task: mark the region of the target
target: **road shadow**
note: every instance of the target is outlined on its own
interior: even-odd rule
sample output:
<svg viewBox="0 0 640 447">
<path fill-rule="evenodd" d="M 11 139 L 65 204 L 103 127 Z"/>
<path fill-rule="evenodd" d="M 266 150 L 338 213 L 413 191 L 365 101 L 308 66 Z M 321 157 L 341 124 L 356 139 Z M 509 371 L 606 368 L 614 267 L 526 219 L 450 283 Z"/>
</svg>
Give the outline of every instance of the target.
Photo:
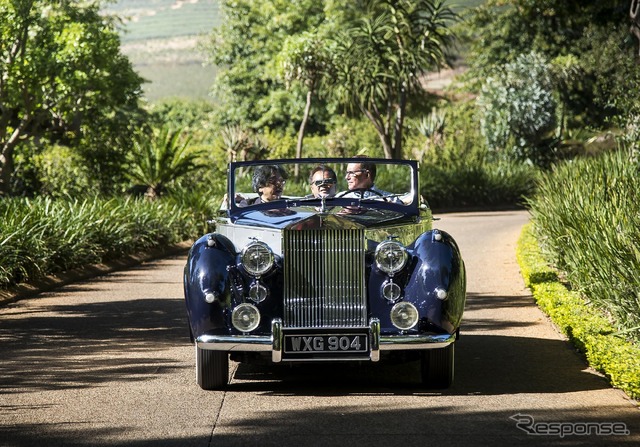
<svg viewBox="0 0 640 447">
<path fill-rule="evenodd" d="M 162 355 L 162 350 L 188 344 L 188 328 L 183 300 L 167 298 L 146 298 L 120 301 L 25 307 L 17 303 L 12 306 L 11 318 L 3 318 L 0 327 L 0 393 L 97 386 L 107 381 L 136 381 L 185 368 L 184 364 Z M 453 386 L 445 391 L 431 390 L 421 384 L 418 361 L 400 364 L 386 363 L 360 363 L 239 365 L 229 390 L 261 391 L 277 394 L 339 395 L 360 392 L 406 394 L 425 393 L 490 395 L 520 393 L 563 393 L 606 388 L 607 384 L 603 378 L 587 372 L 585 364 L 567 342 L 560 340 L 485 334 L 482 330 L 515 326 L 513 321 L 465 319 L 465 330 L 456 345 L 456 378 Z M 496 310 L 500 307 L 514 307 L 530 305 L 530 301 L 515 297 L 473 296 L 469 301 L 469 310 L 489 306 Z M 88 285 L 78 284 L 70 289 L 87 291 Z"/>
<path fill-rule="evenodd" d="M 468 293 L 463 320 L 461 325 L 461 329 L 463 333 L 487 331 L 530 327 L 540 324 L 539 321 L 517 321 L 504 317 L 509 315 L 509 311 L 529 308 L 537 306 L 532 297 L 520 296 L 501 296 L 490 294 L 486 294 Z M 477 317 L 475 311 L 484 311 L 490 309 L 492 313 L 495 317 Z"/>
<path fill-rule="evenodd" d="M 622 434 L 604 436 L 595 434 L 585 435 L 532 435 L 513 418 L 519 416 L 512 411 L 497 411 L 488 407 L 472 410 L 465 410 L 453 404 L 444 403 L 423 408 L 380 402 L 373 407 L 342 405 L 336 407 L 329 402 L 321 402 L 316 405 L 293 410 L 289 408 L 235 417 L 214 428 L 212 432 L 200 437 L 185 432 L 179 437 L 156 437 L 148 439 L 127 439 L 124 444 L 120 431 L 127 427 L 91 429 L 63 424 L 19 424 L 9 427 L 0 427 L 0 442 L 13 447 L 21 447 L 41 445 L 74 447 L 85 446 L 174 447 L 205 446 L 244 447 L 251 446 L 272 447 L 318 447 L 356 445 L 365 445 L 371 447 L 421 447 L 426 445 L 471 446 L 613 446 L 638 446 L 638 420 L 629 414 L 625 416 L 604 414 L 596 409 L 586 411 L 582 408 L 565 409 L 561 412 L 542 410 L 528 410 L 526 416 L 532 419 L 537 428 L 546 428 L 545 424 L 563 424 L 567 429 L 577 423 L 598 426 L 617 424 Z"/>
<path fill-rule="evenodd" d="M 9 319 L 6 315 L 0 324 L 0 394 L 31 391 L 99 386 L 105 382 L 146 380 L 150 377 L 166 373 L 185 366 L 161 354 L 163 350 L 190 343 L 183 300 L 164 298 L 150 299 L 27 307 L 15 302 Z M 80 284 L 67 288 L 88 291 Z"/>
<path fill-rule="evenodd" d="M 259 391 L 275 394 L 310 395 L 343 395 L 369 393 L 414 394 L 469 395 L 495 395 L 525 393 L 566 393 L 609 388 L 604 378 L 585 370 L 586 366 L 568 343 L 561 340 L 478 334 L 474 333 L 461 336 L 456 345 L 456 359 L 455 380 L 453 386 L 444 390 L 434 390 L 420 382 L 420 363 L 416 361 L 401 363 L 360 363 L 255 365 L 240 363 L 234 374 L 235 381 L 228 388 L 234 391 Z"/>
</svg>

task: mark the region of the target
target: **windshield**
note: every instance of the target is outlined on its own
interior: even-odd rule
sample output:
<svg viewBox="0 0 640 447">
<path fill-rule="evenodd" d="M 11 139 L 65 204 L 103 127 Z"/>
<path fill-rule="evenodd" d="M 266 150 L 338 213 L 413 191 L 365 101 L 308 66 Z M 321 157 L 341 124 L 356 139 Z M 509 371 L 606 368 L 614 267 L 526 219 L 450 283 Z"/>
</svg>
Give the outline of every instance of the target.
<svg viewBox="0 0 640 447">
<path fill-rule="evenodd" d="M 243 208 L 269 204 L 273 207 L 287 207 L 308 205 L 313 206 L 320 202 L 324 202 L 329 206 L 360 205 L 364 203 L 380 202 L 405 207 L 416 206 L 417 195 L 416 191 L 417 167 L 416 162 L 404 162 L 379 159 L 356 158 L 348 159 L 275 160 L 271 161 L 236 163 L 231 164 L 229 192 L 234 199 L 232 207 Z"/>
</svg>

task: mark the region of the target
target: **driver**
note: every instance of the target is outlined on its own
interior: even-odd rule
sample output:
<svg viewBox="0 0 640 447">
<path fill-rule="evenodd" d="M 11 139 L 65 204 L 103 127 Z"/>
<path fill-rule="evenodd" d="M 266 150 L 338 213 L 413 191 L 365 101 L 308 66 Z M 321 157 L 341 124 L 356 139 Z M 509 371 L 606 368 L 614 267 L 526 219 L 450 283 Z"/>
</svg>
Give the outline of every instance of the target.
<svg viewBox="0 0 640 447">
<path fill-rule="evenodd" d="M 348 163 L 345 177 L 349 191 L 343 197 L 374 198 L 379 198 L 393 194 L 379 189 L 374 185 L 376 174 L 376 164 L 366 161 L 366 157 L 363 156 L 364 161 L 356 163 Z M 396 197 L 393 201 L 397 201 Z"/>
</svg>

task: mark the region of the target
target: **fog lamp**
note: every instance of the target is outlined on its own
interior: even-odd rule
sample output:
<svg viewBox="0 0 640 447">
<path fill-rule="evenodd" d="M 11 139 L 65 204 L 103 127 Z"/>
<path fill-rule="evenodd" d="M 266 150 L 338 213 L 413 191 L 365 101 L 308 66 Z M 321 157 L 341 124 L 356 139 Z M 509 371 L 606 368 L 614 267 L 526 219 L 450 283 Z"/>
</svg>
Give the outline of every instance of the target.
<svg viewBox="0 0 640 447">
<path fill-rule="evenodd" d="M 417 309 L 413 304 L 406 302 L 401 302 L 394 305 L 390 313 L 392 324 L 401 330 L 407 330 L 413 328 L 417 324 L 419 315 Z"/>
<path fill-rule="evenodd" d="M 253 304 L 244 303 L 237 306 L 232 312 L 232 324 L 238 331 L 245 332 L 253 331 L 260 323 L 260 314 L 258 310 Z"/>
<path fill-rule="evenodd" d="M 252 284 L 248 292 L 248 298 L 253 301 L 257 303 L 262 302 L 267 296 L 268 292 L 266 288 L 260 284 L 256 282 L 256 283 Z"/>
<path fill-rule="evenodd" d="M 401 289 L 399 285 L 391 281 L 383 283 L 382 290 L 382 294 L 384 298 L 392 302 L 396 301 L 400 298 L 401 294 Z"/>
</svg>

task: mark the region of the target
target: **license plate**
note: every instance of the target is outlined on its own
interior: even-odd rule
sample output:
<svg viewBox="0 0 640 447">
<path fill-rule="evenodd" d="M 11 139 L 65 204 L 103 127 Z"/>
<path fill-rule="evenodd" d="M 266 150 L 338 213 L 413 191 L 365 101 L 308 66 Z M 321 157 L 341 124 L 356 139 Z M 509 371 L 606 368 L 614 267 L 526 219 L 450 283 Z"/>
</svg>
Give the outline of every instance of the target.
<svg viewBox="0 0 640 447">
<path fill-rule="evenodd" d="M 368 342 L 368 334 L 360 333 L 356 334 L 284 334 L 284 353 L 292 355 L 325 354 L 347 355 L 349 354 L 366 353 L 369 351 Z"/>
</svg>

